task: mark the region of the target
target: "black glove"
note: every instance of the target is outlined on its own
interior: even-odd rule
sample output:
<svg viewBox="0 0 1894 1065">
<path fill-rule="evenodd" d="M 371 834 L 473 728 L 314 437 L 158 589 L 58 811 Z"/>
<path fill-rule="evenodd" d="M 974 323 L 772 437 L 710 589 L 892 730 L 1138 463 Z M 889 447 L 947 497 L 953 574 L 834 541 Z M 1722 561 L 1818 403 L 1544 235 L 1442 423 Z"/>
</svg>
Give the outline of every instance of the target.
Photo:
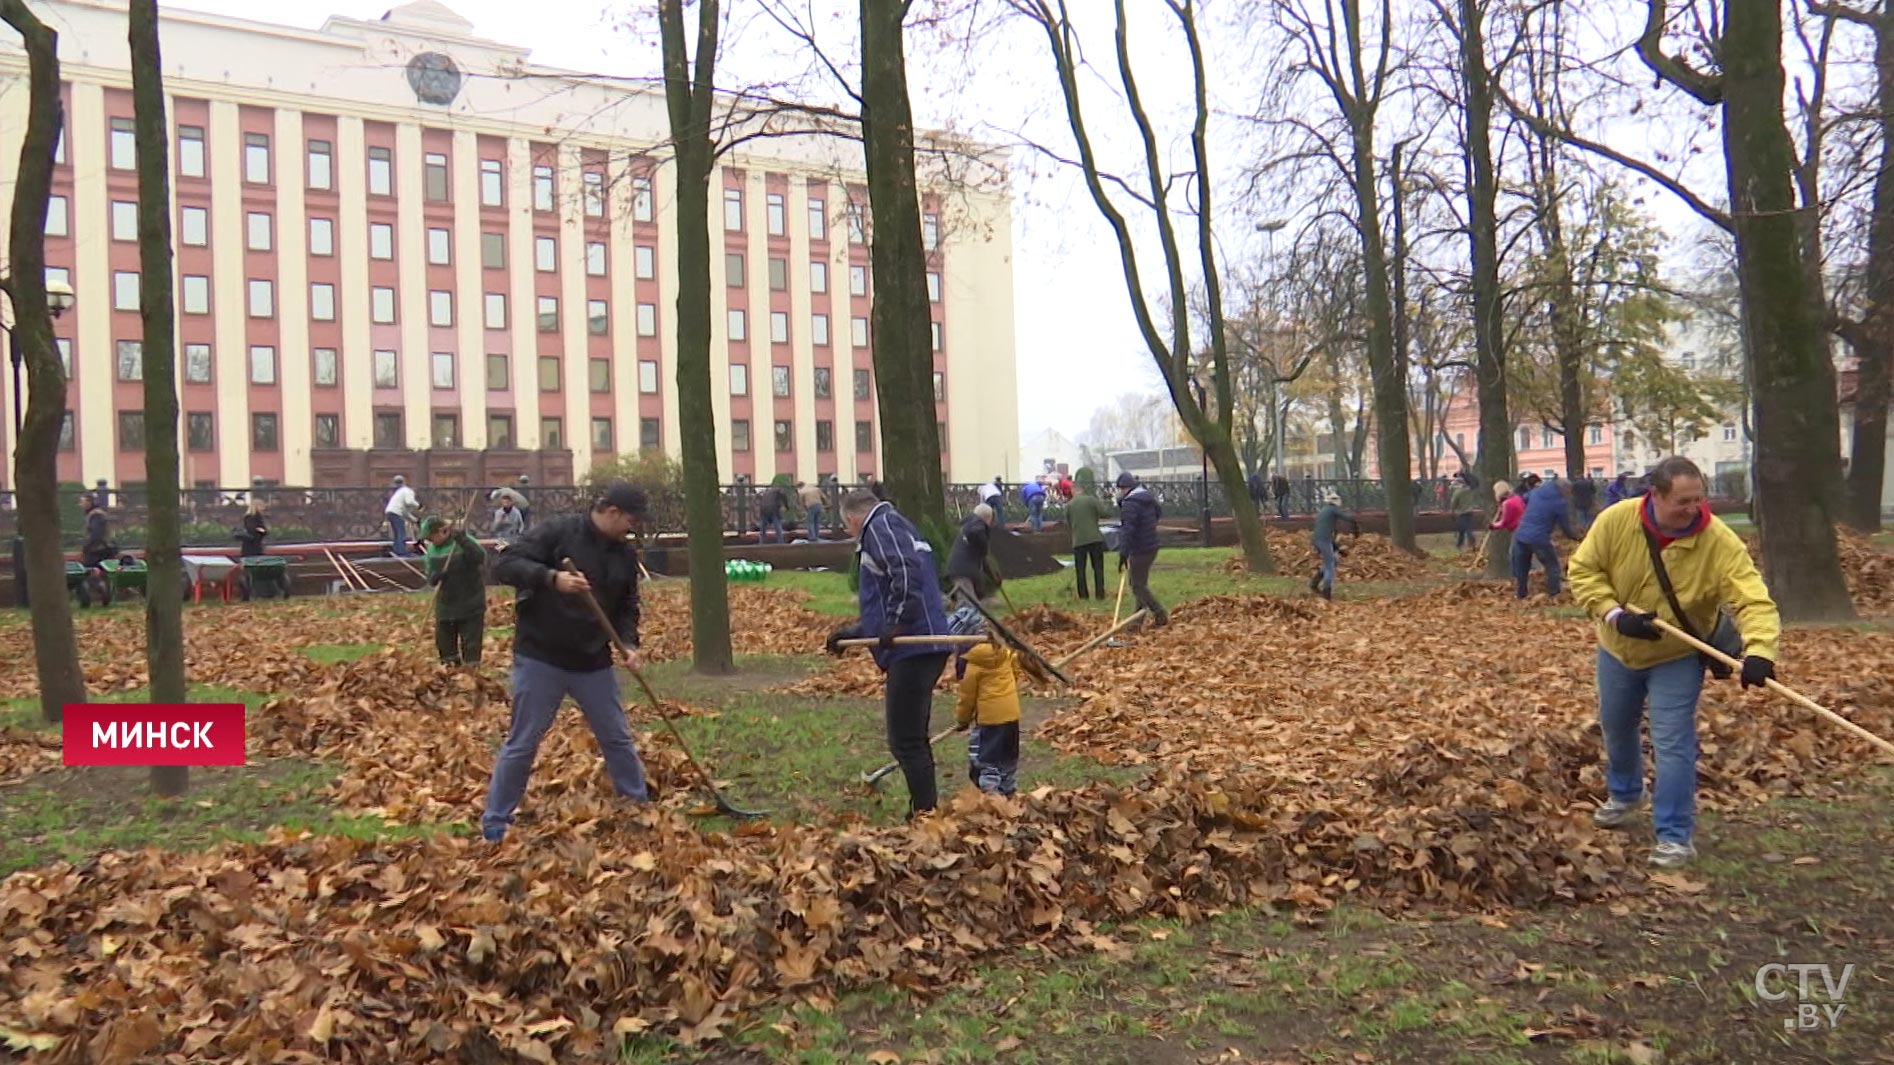
<svg viewBox="0 0 1894 1065">
<path fill-rule="evenodd" d="M 898 629 L 890 629 L 879 636 L 878 650 L 887 651 L 893 650 L 896 646 L 895 639 Z"/>
<path fill-rule="evenodd" d="M 1755 655 L 1748 655 L 1743 660 L 1740 679 L 1742 688 L 1765 687 L 1765 681 L 1775 679 L 1775 669 L 1772 660 Z"/>
<path fill-rule="evenodd" d="M 1622 608 L 1614 620 L 1614 626 L 1621 635 L 1634 639 L 1654 641 L 1661 639 L 1662 635 L 1652 623 L 1657 616 L 1655 613 L 1641 613 Z"/>
<path fill-rule="evenodd" d="M 1118 557 L 1118 569 L 1120 572 L 1125 571 L 1128 567 L 1128 556 L 1121 552 Z"/>
<path fill-rule="evenodd" d="M 842 640 L 855 638 L 857 634 L 853 626 L 843 626 L 831 631 L 825 642 L 825 651 L 832 656 L 839 656 L 846 650 L 839 645 Z"/>
</svg>

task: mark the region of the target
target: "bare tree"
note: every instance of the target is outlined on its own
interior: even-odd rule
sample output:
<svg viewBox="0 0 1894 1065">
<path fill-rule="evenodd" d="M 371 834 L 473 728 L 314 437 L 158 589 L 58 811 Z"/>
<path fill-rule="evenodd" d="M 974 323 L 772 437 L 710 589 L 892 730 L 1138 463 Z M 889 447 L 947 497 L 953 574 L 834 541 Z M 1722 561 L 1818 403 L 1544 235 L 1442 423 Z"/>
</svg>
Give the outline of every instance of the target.
<svg viewBox="0 0 1894 1065">
<path fill-rule="evenodd" d="M 27 55 L 29 99 L 10 216 L 9 271 L 3 282 L 14 312 L 13 339 L 23 354 L 28 372 L 27 407 L 15 447 L 15 481 L 29 587 L 40 590 L 31 602 L 31 625 L 43 716 L 51 723 L 61 720 L 64 704 L 85 702 L 85 684 L 72 623 L 60 537 L 56 463 L 58 441 L 65 412 L 66 382 L 54 337 L 45 284 L 44 234 L 56 153 L 62 121 L 57 36 L 20 0 L 0 0 L 0 19 L 20 34 Z"/>
</svg>

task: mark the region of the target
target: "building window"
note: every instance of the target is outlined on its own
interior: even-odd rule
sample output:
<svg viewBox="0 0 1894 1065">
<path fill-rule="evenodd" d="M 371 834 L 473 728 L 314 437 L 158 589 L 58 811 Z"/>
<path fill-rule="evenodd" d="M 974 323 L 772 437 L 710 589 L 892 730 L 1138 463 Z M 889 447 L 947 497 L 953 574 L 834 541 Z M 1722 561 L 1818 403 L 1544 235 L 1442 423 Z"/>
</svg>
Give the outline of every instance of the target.
<svg viewBox="0 0 1894 1065">
<path fill-rule="evenodd" d="M 729 367 L 730 391 L 733 396 L 743 396 L 748 394 L 748 365 L 741 363 L 731 363 Z"/>
<path fill-rule="evenodd" d="M 825 314 L 814 314 L 811 319 L 811 337 L 813 345 L 825 347 L 830 344 L 829 323 L 829 316 Z"/>
<path fill-rule="evenodd" d="M 786 291 L 787 287 L 786 259 L 772 257 L 768 261 L 769 286 L 773 291 Z"/>
<path fill-rule="evenodd" d="M 740 253 L 726 253 L 726 278 L 728 287 L 741 289 L 745 287 L 745 256 Z"/>
<path fill-rule="evenodd" d="M 774 420 L 773 427 L 774 450 L 779 453 L 789 452 L 793 450 L 793 434 L 792 423 L 787 420 Z"/>
<path fill-rule="evenodd" d="M 133 340 L 118 340 L 116 344 L 116 380 L 127 382 L 142 382 L 142 342 Z"/>
<path fill-rule="evenodd" d="M 1542 448 L 1552 448 L 1554 445 L 1554 434 L 1551 429 L 1542 427 L 1540 436 Z"/>
<path fill-rule="evenodd" d="M 607 335 L 609 331 L 608 304 L 606 300 L 587 300 L 587 325 L 589 334 L 600 336 Z"/>
<path fill-rule="evenodd" d="M 393 226 L 387 223 L 369 223 L 369 254 L 372 259 L 383 260 L 391 260 L 394 256 Z"/>
<path fill-rule="evenodd" d="M 637 245 L 634 249 L 634 256 L 635 278 L 643 280 L 653 279 L 655 275 L 655 248 L 645 245 Z"/>
<path fill-rule="evenodd" d="M 746 419 L 736 419 L 731 422 L 731 430 L 732 450 L 736 452 L 747 452 L 751 451 L 750 422 Z"/>
<path fill-rule="evenodd" d="M 117 413 L 118 433 L 118 451 L 144 451 L 146 447 L 144 415 L 142 411 L 122 411 Z"/>
<path fill-rule="evenodd" d="M 936 272 L 927 272 L 926 279 L 928 298 L 931 303 L 941 303 L 941 275 Z"/>
<path fill-rule="evenodd" d="M 809 266 L 810 272 L 810 292 L 815 293 L 826 293 L 828 289 L 829 268 L 827 263 L 823 261 L 812 261 Z"/>
<path fill-rule="evenodd" d="M 851 199 L 848 204 L 846 210 L 850 244 L 866 244 L 866 232 L 862 208 L 859 203 Z"/>
<path fill-rule="evenodd" d="M 555 237 L 541 236 L 535 238 L 535 262 L 536 270 L 540 272 L 555 272 L 557 265 L 557 241 Z"/>
<path fill-rule="evenodd" d="M 338 362 L 336 348 L 315 348 L 313 352 L 313 383 L 318 386 L 335 386 L 338 382 Z"/>
<path fill-rule="evenodd" d="M 514 422 L 512 414 L 488 414 L 487 447 L 498 449 L 509 449 L 514 447 Z"/>
<path fill-rule="evenodd" d="M 339 417 L 334 414 L 318 414 L 314 416 L 313 443 L 315 447 L 332 448 L 339 446 L 340 439 L 339 428 Z"/>
<path fill-rule="evenodd" d="M 868 267 L 861 265 L 850 265 L 849 270 L 849 284 L 850 294 L 854 296 L 866 296 L 868 292 Z"/>
<path fill-rule="evenodd" d="M 392 150 L 385 147 L 369 147 L 367 153 L 369 194 L 385 196 L 392 195 Z"/>
<path fill-rule="evenodd" d="M 214 450 L 214 424 L 212 412 L 189 412 L 186 417 L 187 431 L 187 449 L 196 452 L 206 452 Z"/>
<path fill-rule="evenodd" d="M 322 140 L 309 140 L 307 144 L 307 181 L 309 189 L 326 190 L 333 188 L 333 154 L 330 142 Z"/>
<path fill-rule="evenodd" d="M 140 307 L 139 293 L 140 283 L 140 276 L 137 272 L 119 271 L 113 274 L 114 309 L 124 311 L 138 311 Z"/>
<path fill-rule="evenodd" d="M 727 317 L 728 338 L 732 341 L 747 341 L 747 319 L 746 312 L 741 309 L 729 309 Z"/>
<path fill-rule="evenodd" d="M 767 193 L 766 198 L 766 223 L 768 236 L 783 236 L 786 230 L 785 211 L 785 196 L 780 193 Z"/>
<path fill-rule="evenodd" d="M 826 205 L 824 199 L 811 197 L 808 201 L 807 208 L 807 222 L 809 233 L 809 238 L 813 241 L 821 241 L 826 240 Z"/>
<path fill-rule="evenodd" d="M 776 397 L 788 397 L 791 393 L 791 368 L 786 366 L 771 366 L 772 394 Z"/>
<path fill-rule="evenodd" d="M 1738 426 L 1731 424 L 1727 424 L 1722 427 L 1722 438 L 1724 442 L 1737 442 L 1739 435 L 1738 430 Z"/>
<path fill-rule="evenodd" d="M 503 190 L 504 186 L 502 161 L 497 159 L 482 159 L 479 164 L 481 205 L 494 207 L 503 206 L 504 202 Z"/>
<path fill-rule="evenodd" d="M 587 242 L 585 247 L 586 267 L 586 273 L 590 276 L 604 277 L 607 273 L 607 245 L 602 242 Z"/>
<path fill-rule="evenodd" d="M 554 393 L 561 391 L 561 362 L 557 356 L 540 356 L 537 363 L 537 382 L 539 390 L 543 392 Z"/>
<path fill-rule="evenodd" d="M 772 343 L 781 344 L 789 343 L 789 315 L 785 312 L 770 312 L 770 330 Z"/>
<path fill-rule="evenodd" d="M 447 155 L 439 153 L 424 153 L 424 196 L 430 202 L 446 202 L 449 198 L 449 177 Z"/>
<path fill-rule="evenodd" d="M 50 196 L 49 200 L 45 232 L 47 236 L 67 236 L 69 232 L 68 205 L 66 198 L 62 196 Z M 187 212 L 194 209 L 186 208 Z"/>
<path fill-rule="evenodd" d="M 310 306 L 312 319 L 316 321 L 335 321 L 335 289 L 332 284 L 322 283 L 312 283 L 310 289 Z"/>
<path fill-rule="evenodd" d="M 373 352 L 372 370 L 373 384 L 376 388 L 390 389 L 398 387 L 398 357 L 396 351 L 385 349 L 380 349 Z"/>
<path fill-rule="evenodd" d="M 636 309 L 637 321 L 636 325 L 637 335 L 646 337 L 657 336 L 656 305 L 651 303 L 639 303 Z"/>
<path fill-rule="evenodd" d="M 269 251 L 272 247 L 272 218 L 267 212 L 248 212 L 246 216 L 246 247 L 253 251 Z"/>
<path fill-rule="evenodd" d="M 274 317 L 274 287 L 272 281 L 263 279 L 251 279 L 248 283 L 248 308 L 250 317 L 264 319 Z"/>
<path fill-rule="evenodd" d="M 441 290 L 429 290 L 429 320 L 431 325 L 437 327 L 451 327 L 453 323 L 453 295 L 451 291 Z"/>
<path fill-rule="evenodd" d="M 264 412 L 251 414 L 251 447 L 254 452 L 274 452 L 278 450 L 278 417 L 277 413 Z"/>
<path fill-rule="evenodd" d="M 135 169 L 135 141 L 133 121 L 129 118 L 112 118 L 110 122 L 109 144 L 110 165 L 112 169 L 127 170 Z"/>
<path fill-rule="evenodd" d="M 832 397 L 832 372 L 830 368 L 824 367 L 816 367 L 813 374 L 813 391 L 816 399 L 827 399 Z"/>
<path fill-rule="evenodd" d="M 637 176 L 632 179 L 633 193 L 633 219 L 638 222 L 651 222 L 653 217 L 653 196 L 651 179 L 647 176 Z"/>
<path fill-rule="evenodd" d="M 63 415 L 58 441 L 58 451 L 69 452 L 76 450 L 76 437 L 74 425 L 74 413 L 70 410 L 66 410 Z"/>
<path fill-rule="evenodd" d="M 483 300 L 484 324 L 487 329 L 499 330 L 506 328 L 506 296 L 502 293 L 486 293 Z"/>
<path fill-rule="evenodd" d="M 854 347 L 860 348 L 868 345 L 869 338 L 868 319 L 864 317 L 851 317 L 850 323 L 851 335 L 851 342 Z"/>
<path fill-rule="evenodd" d="M 818 420 L 815 424 L 815 450 L 820 453 L 829 453 L 833 451 L 833 422 L 828 420 Z"/>
<path fill-rule="evenodd" d="M 603 217 L 605 207 L 604 174 L 588 170 L 583 173 L 582 201 L 584 214 L 590 217 Z"/>
<path fill-rule="evenodd" d="M 557 297 L 539 296 L 537 300 L 537 328 L 540 333 L 555 333 L 559 331 L 559 314 L 558 301 Z"/>
<path fill-rule="evenodd" d="M 554 210 L 554 179 L 552 166 L 536 165 L 532 169 L 533 191 L 533 206 L 536 211 L 548 212 Z"/>
<path fill-rule="evenodd" d="M 741 190 L 736 188 L 725 188 L 723 192 L 724 214 L 724 226 L 727 232 L 740 232 L 743 228 L 743 195 Z"/>
<path fill-rule="evenodd" d="M 455 356 L 449 352 L 432 352 L 430 356 L 430 378 L 432 387 L 436 389 L 451 389 L 455 387 Z"/>
<path fill-rule="evenodd" d="M 265 385 L 275 384 L 277 379 L 276 366 L 276 352 L 274 347 L 258 345 L 249 347 L 250 383 Z"/>
<path fill-rule="evenodd" d="M 374 413 L 373 438 L 373 447 L 390 449 L 403 447 L 404 437 L 402 426 L 402 416 L 399 412 L 386 411 Z"/>
<path fill-rule="evenodd" d="M 639 421 L 641 450 L 653 451 L 661 449 L 662 445 L 661 434 L 661 422 L 655 418 L 641 418 Z"/>
<path fill-rule="evenodd" d="M 260 133 L 245 133 L 244 138 L 244 182 L 252 184 L 266 185 L 271 182 L 269 135 Z"/>
<path fill-rule="evenodd" d="M 597 394 L 602 394 L 611 392 L 611 365 L 609 359 L 601 358 L 590 358 L 588 362 L 588 391 Z"/>
<path fill-rule="evenodd" d="M 444 228 L 428 228 L 427 235 L 428 262 L 432 265 L 451 265 L 451 232 Z"/>
<path fill-rule="evenodd" d="M 182 279 L 182 304 L 184 313 L 197 315 L 208 314 L 210 310 L 210 289 L 208 276 L 184 275 Z"/>
<path fill-rule="evenodd" d="M 312 216 L 309 220 L 309 253 L 318 256 L 330 256 L 334 254 L 334 224 L 332 219 Z"/>
<path fill-rule="evenodd" d="M 510 386 L 509 357 L 505 354 L 499 353 L 489 353 L 486 357 L 486 388 L 492 391 L 506 391 Z"/>
<path fill-rule="evenodd" d="M 645 394 L 656 394 L 658 390 L 658 379 L 659 363 L 653 360 L 640 360 L 639 365 L 639 392 Z"/>
<path fill-rule="evenodd" d="M 945 401 L 944 372 L 935 370 L 932 374 L 933 395 L 935 403 L 941 403 Z"/>
<path fill-rule="evenodd" d="M 852 376 L 853 394 L 854 399 L 860 401 L 869 399 L 871 392 L 871 376 L 869 371 L 865 369 L 855 369 Z"/>
<path fill-rule="evenodd" d="M 931 213 L 925 213 L 922 218 L 923 226 L 923 242 L 926 249 L 931 251 L 938 249 L 940 241 L 939 224 L 939 218 L 937 214 Z"/>
<path fill-rule="evenodd" d="M 373 287 L 371 291 L 371 321 L 376 324 L 392 324 L 396 322 L 395 291 L 392 287 Z"/>
<path fill-rule="evenodd" d="M 1588 427 L 1587 434 L 1587 440 L 1589 445 L 1599 445 L 1603 443 L 1603 434 L 1602 427 L 1594 425 Z"/>
<path fill-rule="evenodd" d="M 204 131 L 202 127 L 181 125 L 178 128 L 178 150 L 177 168 L 180 176 L 200 178 L 205 176 L 205 150 Z"/>
<path fill-rule="evenodd" d="M 201 343 L 186 343 L 184 349 L 185 382 L 191 384 L 209 384 L 212 379 L 212 354 L 210 345 Z"/>
<path fill-rule="evenodd" d="M 1521 427 L 1519 431 L 1519 441 L 1518 446 L 1521 451 L 1530 449 L 1531 445 L 1531 436 L 1529 427 Z"/>
<path fill-rule="evenodd" d="M 564 445 L 563 430 L 563 416 L 543 417 L 541 423 L 541 447 L 548 449 L 563 449 Z"/>
<path fill-rule="evenodd" d="M 854 425 L 856 451 L 860 453 L 871 453 L 873 449 L 873 440 L 872 423 L 861 421 Z"/>
<path fill-rule="evenodd" d="M 110 225 L 111 239 L 115 241 L 136 242 L 138 234 L 137 202 L 113 201 L 110 207 Z"/>
<path fill-rule="evenodd" d="M 504 269 L 506 264 L 506 242 L 504 233 L 494 232 L 483 232 L 481 236 L 481 246 L 482 266 L 486 269 Z"/>
<path fill-rule="evenodd" d="M 591 444 L 595 453 L 611 453 L 614 449 L 613 426 L 611 417 L 592 417 L 591 422 Z"/>
<path fill-rule="evenodd" d="M 208 242 L 207 209 L 199 207 L 181 207 L 180 231 L 182 243 L 188 246 L 206 246 Z M 62 198 L 60 216 L 63 231 L 64 210 Z"/>
<path fill-rule="evenodd" d="M 943 332 L 942 323 L 933 320 L 930 324 L 931 351 L 938 353 L 943 350 Z"/>
</svg>

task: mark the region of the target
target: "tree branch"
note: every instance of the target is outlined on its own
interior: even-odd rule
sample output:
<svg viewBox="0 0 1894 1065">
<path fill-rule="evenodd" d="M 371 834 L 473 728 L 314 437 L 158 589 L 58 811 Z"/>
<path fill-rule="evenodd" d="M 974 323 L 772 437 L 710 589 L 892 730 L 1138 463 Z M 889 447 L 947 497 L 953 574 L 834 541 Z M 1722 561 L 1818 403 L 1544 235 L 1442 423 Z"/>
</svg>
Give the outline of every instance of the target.
<svg viewBox="0 0 1894 1065">
<path fill-rule="evenodd" d="M 1680 57 L 1665 54 L 1662 49 L 1662 39 L 1667 21 L 1667 0 L 1647 0 L 1647 19 L 1645 27 L 1636 44 L 1636 50 L 1646 65 L 1660 78 L 1687 93 L 1705 105 L 1715 106 L 1723 102 L 1722 78 L 1697 71 Z"/>
</svg>

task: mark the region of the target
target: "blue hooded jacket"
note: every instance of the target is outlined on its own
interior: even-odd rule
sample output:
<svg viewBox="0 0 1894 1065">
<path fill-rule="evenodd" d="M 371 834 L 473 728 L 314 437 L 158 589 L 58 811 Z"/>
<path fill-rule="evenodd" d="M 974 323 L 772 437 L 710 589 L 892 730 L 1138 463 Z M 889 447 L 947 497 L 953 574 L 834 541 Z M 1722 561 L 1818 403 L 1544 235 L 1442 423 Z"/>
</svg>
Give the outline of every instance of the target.
<svg viewBox="0 0 1894 1065">
<path fill-rule="evenodd" d="M 930 545 L 892 505 L 883 501 L 870 512 L 862 527 L 857 550 L 859 565 L 858 607 L 860 615 L 856 630 L 861 636 L 876 637 L 886 634 L 905 636 L 950 634 Z M 883 671 L 899 659 L 951 652 L 952 645 L 913 644 L 872 650 L 876 663 Z"/>
<path fill-rule="evenodd" d="M 1514 537 L 1517 542 L 1529 545 L 1551 545 L 1554 527 L 1562 530 L 1567 537 L 1575 541 L 1580 539 L 1570 522 L 1570 507 L 1558 481 L 1547 481 L 1528 494 L 1526 510 Z"/>
<path fill-rule="evenodd" d="M 1159 548 L 1157 525 L 1162 513 L 1160 505 L 1154 495 L 1144 485 L 1137 485 L 1120 499 L 1120 527 L 1119 554 L 1129 557 L 1157 554 Z"/>
</svg>

